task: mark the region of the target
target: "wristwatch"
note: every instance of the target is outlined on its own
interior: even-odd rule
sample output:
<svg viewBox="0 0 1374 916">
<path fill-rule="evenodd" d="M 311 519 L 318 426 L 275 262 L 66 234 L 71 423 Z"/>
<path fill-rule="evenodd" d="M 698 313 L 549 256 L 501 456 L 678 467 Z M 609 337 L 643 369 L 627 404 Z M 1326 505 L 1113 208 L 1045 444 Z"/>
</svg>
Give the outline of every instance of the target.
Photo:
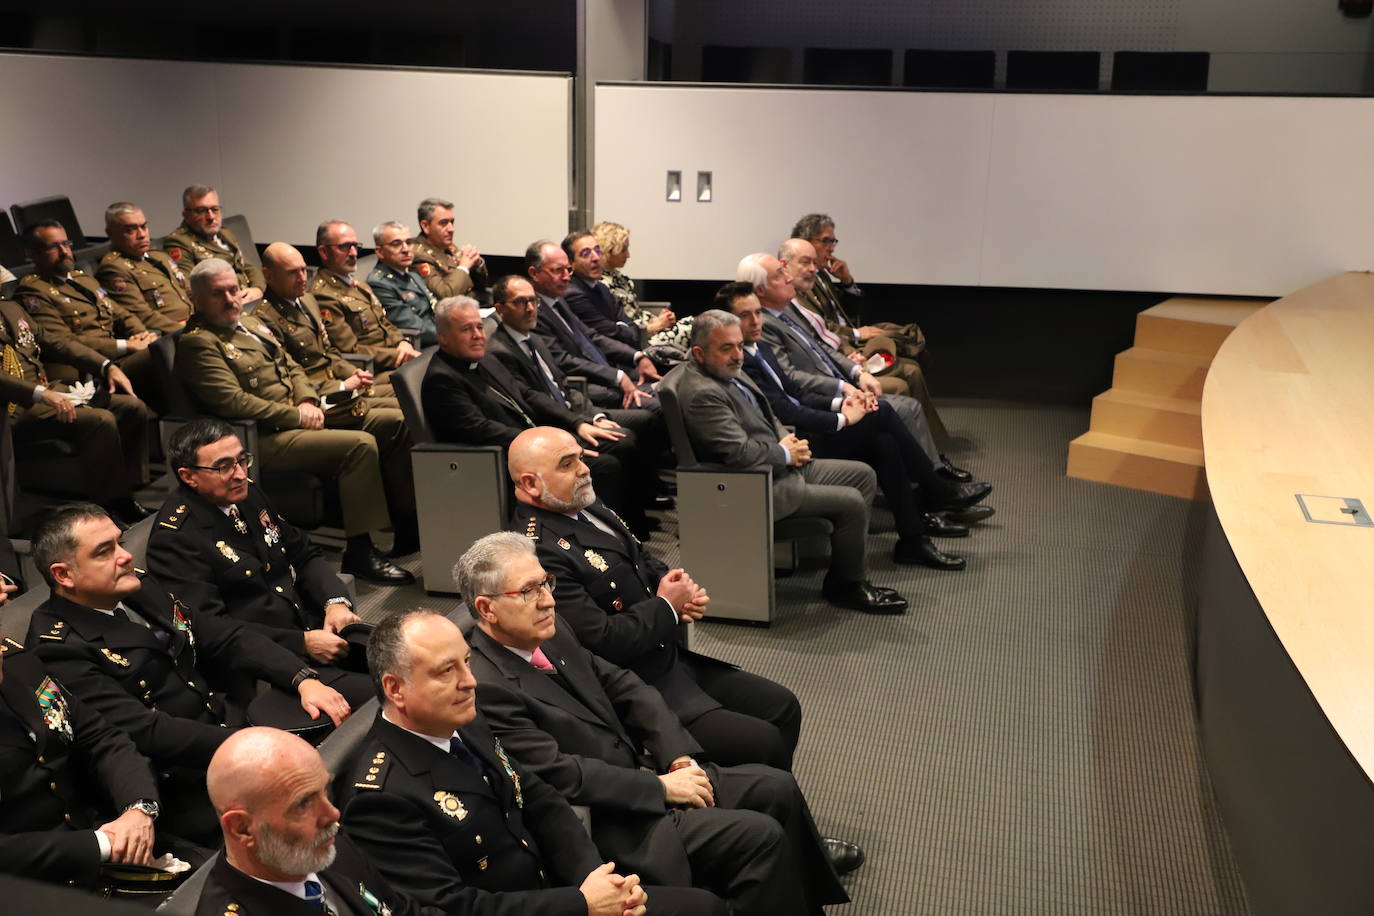
<svg viewBox="0 0 1374 916">
<path fill-rule="evenodd" d="M 147 799 L 139 799 L 127 806 L 123 811 L 137 810 L 141 811 L 152 820 L 156 820 L 160 812 L 160 806 L 158 802 Z"/>
<path fill-rule="evenodd" d="M 314 679 L 319 680 L 319 675 L 318 671 L 308 666 L 298 670 L 293 677 L 291 683 L 292 689 L 298 689 L 305 680 Z"/>
<path fill-rule="evenodd" d="M 353 607 L 353 603 L 348 598 L 343 596 L 326 599 L 323 603 L 323 607 L 327 607 L 334 604 L 343 604 L 347 609 L 351 611 Z"/>
</svg>

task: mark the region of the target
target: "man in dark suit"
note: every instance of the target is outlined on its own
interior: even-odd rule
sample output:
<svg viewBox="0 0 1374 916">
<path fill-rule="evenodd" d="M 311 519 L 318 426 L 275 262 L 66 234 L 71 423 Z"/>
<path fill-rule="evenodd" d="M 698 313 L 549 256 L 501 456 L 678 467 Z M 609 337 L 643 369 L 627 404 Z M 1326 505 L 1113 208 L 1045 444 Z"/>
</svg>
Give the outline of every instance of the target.
<svg viewBox="0 0 1374 916">
<path fill-rule="evenodd" d="M 776 358 L 768 344 L 760 339 L 763 321 L 757 297 L 747 283 L 728 283 L 718 292 L 712 305 L 739 318 L 744 342 L 744 370 L 764 394 L 779 421 L 805 435 L 817 457 L 856 459 L 872 466 L 893 514 L 900 537 L 892 556 L 897 563 L 918 563 L 938 569 L 963 569 L 965 560 L 936 548 L 929 536 L 966 537 L 970 530 L 937 514 L 937 510 L 961 509 L 980 501 L 992 490 L 987 483 L 956 484 L 936 473 L 934 466 L 885 399 L 845 398 L 837 412 L 828 398 L 803 391 Z"/>
<path fill-rule="evenodd" d="M 545 343 L 566 374 L 585 376 L 589 381 L 589 397 L 599 406 L 659 408 L 649 385 L 660 377 L 651 359 L 640 350 L 590 328 L 572 311 L 564 297 L 569 285 L 571 272 L 567 256 L 559 245 L 550 241 L 543 240 L 532 243 L 526 250 L 527 273 L 540 298 L 541 307 L 534 333 Z"/>
<path fill-rule="evenodd" d="M 287 916 L 318 916 L 323 912 L 346 916 L 442 916 L 442 909 L 422 906 L 393 887 L 349 838 L 339 832 L 339 811 L 329 800 L 330 775 L 315 749 L 289 733 L 267 728 L 252 728 L 235 733 L 216 751 L 205 776 L 224 842 L 223 852 L 211 868 L 198 900 L 197 916 L 280 914 Z"/>
<path fill-rule="evenodd" d="M 49 675 L 38 659 L 11 638 L 0 640 L 0 799 L 0 872 L 89 888 L 102 888 L 101 863 L 149 865 L 154 845 L 154 826 L 160 800 L 149 762 L 139 754 L 130 738 L 86 706 Z"/>
<path fill-rule="evenodd" d="M 233 618 L 293 653 L 301 663 L 320 666 L 321 677 L 358 706 L 372 696 L 361 653 L 350 656 L 349 644 L 339 633 L 360 622 L 342 581 L 314 544 L 276 512 L 261 490 L 249 483 L 248 470 L 253 460 L 229 425 L 206 417 L 180 427 L 168 443 L 169 459 L 179 475 L 179 484 L 160 509 L 148 543 L 148 566 L 175 596 L 202 614 L 220 614 Z"/>
<path fill-rule="evenodd" d="M 683 569 L 669 570 L 646 550 L 617 515 L 598 500 L 578 443 L 560 430 L 544 427 L 523 432 L 509 447 L 509 469 L 518 503 L 510 527 L 533 541 L 547 570 L 557 577 L 556 595 L 561 612 L 585 647 L 613 664 L 630 669 L 661 692 L 670 707 L 714 761 L 724 764 L 761 763 L 790 770 L 803 716 L 797 698 L 784 687 L 721 661 L 677 647 L 677 623 L 702 618 L 710 598 Z"/>
<path fill-rule="evenodd" d="M 162 793 L 168 803 L 168 830 L 198 843 L 212 843 L 216 827 L 204 793 L 204 768 L 230 728 L 242 726 L 255 677 L 299 699 L 302 714 L 294 725 L 327 716 L 337 724 L 348 716 L 349 703 L 295 656 L 229 618 L 196 613 L 171 597 L 156 579 L 141 580 L 133 568 L 131 554 L 120 545 L 121 530 L 95 505 L 78 503 L 54 511 L 40 523 L 33 541 L 34 559 L 53 593 L 32 615 L 28 642 L 65 686 L 114 725 L 130 735 L 138 749 L 158 767 Z M 246 682 L 232 697 L 225 695 L 222 685 L 239 680 Z"/>
<path fill-rule="evenodd" d="M 469 667 L 470 650 L 457 626 L 431 609 L 411 609 L 380 622 L 367 649 L 383 708 L 362 746 L 342 796 L 343 824 L 384 876 L 426 904 L 440 906 L 449 913 L 500 916 L 622 916 L 643 913 L 646 894 L 637 876 L 615 874 L 614 863 L 604 862 L 569 804 L 551 787 L 510 758 L 475 706 L 476 682 Z M 720 900 L 692 888 L 649 888 L 654 913 L 724 913 Z"/>
<path fill-rule="evenodd" d="M 599 484 L 604 487 L 609 502 L 625 515 L 640 536 L 647 537 L 651 527 L 643 508 L 653 498 L 644 475 L 630 475 L 626 470 L 640 448 L 636 435 L 605 418 L 598 420 L 589 412 L 578 412 L 553 397 L 546 386 L 537 387 L 512 374 L 497 358 L 487 353 L 487 339 L 476 301 L 464 296 L 443 300 L 436 310 L 440 349 L 431 361 L 421 385 L 421 401 L 438 441 L 507 447 L 522 430 L 539 425 L 551 425 L 568 431 L 599 453 L 589 464 Z"/>
<path fill-rule="evenodd" d="M 644 346 L 643 332 L 628 315 L 607 287 L 599 282 L 602 272 L 602 251 L 595 237 L 589 231 L 573 231 L 560 244 L 572 268 L 572 276 L 564 296 L 568 306 L 588 326 L 637 350 Z"/>
<path fill-rule="evenodd" d="M 866 540 L 870 505 L 877 486 L 872 468 L 852 460 L 813 459 L 808 441 L 783 430 L 761 392 L 741 371 L 743 363 L 743 340 L 737 317 L 713 308 L 694 319 L 691 360 L 672 369 L 662 385 L 674 393 L 698 459 L 737 468 L 771 467 L 774 519 L 795 515 L 824 517 L 832 522 L 831 562 L 822 593 L 833 604 L 879 614 L 904 613 L 908 602 L 893 590 L 872 585 L 866 578 Z"/>
<path fill-rule="evenodd" d="M 756 764 L 728 768 L 692 759 L 703 751 L 656 692 L 635 675 L 588 652 L 556 616 L 552 585 L 529 540 L 503 531 L 480 539 L 457 561 L 457 584 L 478 626 L 471 636 L 472 668 L 479 681 L 479 707 L 514 758 L 563 794 L 571 803 L 590 806 L 590 829 L 603 855 L 658 882 L 718 888 L 738 914 L 819 912 L 820 905 L 848 902 L 827 861 L 799 788 L 787 772 Z M 863 854 L 849 846 L 855 866 Z"/>
</svg>

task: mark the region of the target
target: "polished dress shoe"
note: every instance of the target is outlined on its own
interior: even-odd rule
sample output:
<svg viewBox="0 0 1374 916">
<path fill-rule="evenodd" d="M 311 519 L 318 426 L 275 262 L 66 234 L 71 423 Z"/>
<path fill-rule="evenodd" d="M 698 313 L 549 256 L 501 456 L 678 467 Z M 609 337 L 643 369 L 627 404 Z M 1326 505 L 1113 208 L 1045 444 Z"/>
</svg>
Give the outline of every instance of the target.
<svg viewBox="0 0 1374 916">
<path fill-rule="evenodd" d="M 936 468 L 937 472 L 947 477 L 952 480 L 963 483 L 972 481 L 973 477 L 971 472 L 953 465 L 945 455 L 940 454 L 940 465 Z"/>
<path fill-rule="evenodd" d="M 365 553 L 361 551 L 351 552 L 345 551 L 341 564 L 341 571 L 362 579 L 379 584 L 394 586 L 414 584 L 416 578 L 409 572 L 394 564 L 373 547 L 369 546 Z"/>
<path fill-rule="evenodd" d="M 835 837 L 821 836 L 821 842 L 822 848 L 829 862 L 837 875 L 845 875 L 855 870 L 865 862 L 866 857 L 862 848 L 856 844 Z"/>
<path fill-rule="evenodd" d="M 937 513 L 925 513 L 923 517 L 925 534 L 930 537 L 940 537 L 953 538 L 968 537 L 970 529 L 965 525 L 954 522 Z"/>
<path fill-rule="evenodd" d="M 975 504 L 986 498 L 993 491 L 993 485 L 986 482 L 969 482 L 957 484 L 951 487 L 950 495 L 943 503 L 941 508 L 948 509 L 961 509 Z"/>
<path fill-rule="evenodd" d="M 980 523 L 995 514 L 995 508 L 983 505 L 978 505 L 960 509 L 940 510 L 937 514 L 951 522 L 964 525 L 970 525 Z"/>
<path fill-rule="evenodd" d="M 876 587 L 864 580 L 824 584 L 822 592 L 823 596 L 830 604 L 874 614 L 904 614 L 908 605 L 906 599 L 893 590 Z"/>
<path fill-rule="evenodd" d="M 963 570 L 966 566 L 966 560 L 962 557 L 946 553 L 935 546 L 927 535 L 912 539 L 900 539 L 893 550 L 893 559 L 895 563 L 911 565 L 922 565 L 939 570 Z"/>
</svg>

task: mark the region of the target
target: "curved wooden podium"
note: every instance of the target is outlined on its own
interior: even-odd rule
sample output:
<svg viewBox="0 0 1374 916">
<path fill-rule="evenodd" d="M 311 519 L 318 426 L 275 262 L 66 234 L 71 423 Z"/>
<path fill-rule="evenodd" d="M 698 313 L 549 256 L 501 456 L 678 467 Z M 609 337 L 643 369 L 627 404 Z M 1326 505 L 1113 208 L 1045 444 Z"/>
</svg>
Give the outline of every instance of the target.
<svg viewBox="0 0 1374 916">
<path fill-rule="evenodd" d="M 1198 618 L 1198 697 L 1204 752 L 1252 906 L 1259 913 L 1374 913 L 1374 582 L 1374 466 L 1374 274 L 1348 273 L 1301 290 L 1258 311 L 1237 327 L 1217 353 L 1203 390 L 1202 421 L 1206 470 L 1212 505 Z"/>
</svg>

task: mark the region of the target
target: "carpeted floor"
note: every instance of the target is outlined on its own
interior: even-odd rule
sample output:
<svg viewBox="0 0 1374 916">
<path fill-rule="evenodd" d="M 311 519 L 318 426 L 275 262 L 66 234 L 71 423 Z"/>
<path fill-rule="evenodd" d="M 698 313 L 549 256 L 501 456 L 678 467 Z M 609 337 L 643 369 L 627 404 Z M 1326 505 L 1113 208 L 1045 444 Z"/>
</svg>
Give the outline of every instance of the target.
<svg viewBox="0 0 1374 916">
<path fill-rule="evenodd" d="M 832 608 L 816 599 L 822 572 L 816 567 L 777 582 L 779 618 L 769 629 L 705 622 L 697 627 L 696 647 L 786 684 L 801 697 L 807 716 L 796 770 L 823 830 L 862 843 L 869 862 L 846 881 L 855 902 L 836 914 L 1246 913 L 1244 896 L 1199 754 L 1192 687 L 1194 569 L 1189 565 L 1189 502 L 1065 478 L 1066 443 L 1087 427 L 1086 410 L 966 401 L 945 407 L 945 419 L 961 440 L 955 459 L 995 483 L 998 514 L 967 540 L 941 542 L 970 560 L 966 572 L 937 572 L 893 565 L 888 557 L 894 537 L 881 510 L 870 556 L 872 579 L 906 593 L 913 607 L 903 618 L 873 617 Z M 361 609 L 370 620 L 417 602 L 451 609 L 449 599 L 425 597 L 418 588 L 389 590 L 360 585 Z M 649 545 L 671 564 L 677 554 L 671 517 Z"/>
</svg>

